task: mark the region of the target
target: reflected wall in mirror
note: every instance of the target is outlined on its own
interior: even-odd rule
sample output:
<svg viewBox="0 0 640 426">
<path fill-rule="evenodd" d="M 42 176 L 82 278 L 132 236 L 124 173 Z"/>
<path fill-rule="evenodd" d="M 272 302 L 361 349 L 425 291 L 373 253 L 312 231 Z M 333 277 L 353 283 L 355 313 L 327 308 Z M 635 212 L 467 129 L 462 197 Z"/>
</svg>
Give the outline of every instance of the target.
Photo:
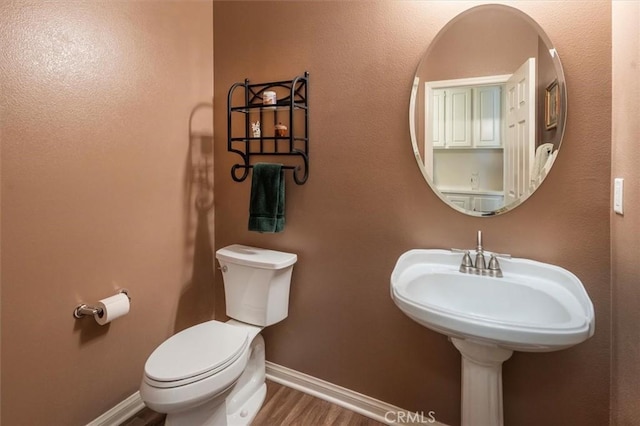
<svg viewBox="0 0 640 426">
<path fill-rule="evenodd" d="M 427 182 L 440 198 L 456 210 L 475 216 L 490 216 L 506 212 L 519 205 L 535 191 L 545 178 L 556 158 L 564 130 L 567 100 L 564 76 L 558 55 L 546 34 L 534 20 L 516 8 L 500 5 L 483 5 L 467 10 L 450 21 L 436 36 L 418 66 L 410 98 L 410 133 L 417 162 Z"/>
</svg>

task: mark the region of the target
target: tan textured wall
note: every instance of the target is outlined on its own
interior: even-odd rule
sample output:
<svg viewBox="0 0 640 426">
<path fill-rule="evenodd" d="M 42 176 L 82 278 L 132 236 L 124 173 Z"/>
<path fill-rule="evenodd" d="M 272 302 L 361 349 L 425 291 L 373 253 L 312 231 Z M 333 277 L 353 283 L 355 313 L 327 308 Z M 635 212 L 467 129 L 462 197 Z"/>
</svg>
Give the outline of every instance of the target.
<svg viewBox="0 0 640 426">
<path fill-rule="evenodd" d="M 196 224 L 186 180 L 189 114 L 197 102 L 211 102 L 213 79 L 213 35 L 211 2 L 48 2 L 19 0 L 0 3 L 1 77 L 0 129 L 2 136 L 2 419 L 4 425 L 84 425 L 138 390 L 144 362 L 154 347 L 180 327 L 212 316 L 213 303 L 194 303 L 212 295 L 211 270 L 205 287 L 200 277 L 207 275 L 205 264 L 197 260 L 207 245 L 194 249 L 194 240 L 202 244 L 203 232 L 195 237 Z M 133 301 L 129 315 L 101 328 L 92 319 L 74 320 L 71 310 L 81 301 L 91 303 L 112 294 L 119 287 L 129 288 Z M 194 286 L 201 286 L 193 298 Z M 209 132 L 212 126 L 209 110 Z"/>
<path fill-rule="evenodd" d="M 612 8 L 613 69 L 612 126 L 612 177 L 624 177 L 625 201 L 624 217 L 611 213 L 613 298 L 612 411 L 612 425 L 628 426 L 640 424 L 640 322 L 640 238 L 640 140 L 640 124 L 637 117 L 640 106 L 640 2 L 614 1 Z"/>
<path fill-rule="evenodd" d="M 611 5 L 606 1 L 544 2 L 511 2 L 538 21 L 558 47 L 565 68 L 570 102 L 565 141 L 557 162 L 544 184 L 526 203 L 506 215 L 484 219 L 465 216 L 444 205 L 423 180 L 412 154 L 407 118 L 410 88 L 418 61 L 439 29 L 451 18 L 475 2 L 214 2 L 215 53 L 216 193 L 216 246 L 243 243 L 297 252 L 300 258 L 294 270 L 289 317 L 264 331 L 269 360 L 411 410 L 435 410 L 437 419 L 451 425 L 459 424 L 460 356 L 444 336 L 427 330 L 404 316 L 389 298 L 389 277 L 398 255 L 415 247 L 473 247 L 475 230 L 484 230 L 488 249 L 561 265 L 579 275 L 595 304 L 598 330 L 592 339 L 572 349 L 548 354 L 517 353 L 504 366 L 505 420 L 509 425 L 603 425 L 608 421 L 610 320 L 609 186 L 610 173 Z M 234 183 L 228 171 L 238 158 L 225 150 L 226 93 L 230 85 L 247 77 L 256 82 L 289 78 L 306 70 L 310 71 L 311 137 L 310 179 L 304 186 L 297 186 L 287 177 L 287 226 L 281 235 L 258 234 L 246 231 L 250 182 Z M 222 319 L 223 299 L 218 296 L 216 314 Z M 217 295 L 222 296 L 222 285 L 216 285 Z"/>
</svg>

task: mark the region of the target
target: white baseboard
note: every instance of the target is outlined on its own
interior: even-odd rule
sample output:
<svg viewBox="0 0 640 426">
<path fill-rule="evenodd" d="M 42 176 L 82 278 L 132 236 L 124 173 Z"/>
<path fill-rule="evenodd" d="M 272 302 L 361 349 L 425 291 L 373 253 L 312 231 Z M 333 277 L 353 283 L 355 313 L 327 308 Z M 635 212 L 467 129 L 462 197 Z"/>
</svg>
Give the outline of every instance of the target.
<svg viewBox="0 0 640 426">
<path fill-rule="evenodd" d="M 382 423 L 397 426 L 421 425 L 448 426 L 435 420 L 436 413 L 423 412 L 411 412 L 359 393 L 291 369 L 266 361 L 266 373 L 267 379 L 345 408 Z M 119 426 L 145 407 L 139 392 L 135 393 L 85 426 Z"/>
<path fill-rule="evenodd" d="M 134 414 L 143 409 L 145 405 L 141 398 L 139 391 L 138 391 L 133 394 L 94 420 L 87 424 L 87 426 L 117 426 L 123 423 L 127 420 L 131 418 Z"/>
<path fill-rule="evenodd" d="M 435 420 L 437 413 L 429 412 L 410 412 L 406 410 L 359 393 L 291 369 L 266 361 L 266 375 L 269 380 L 300 391 L 345 408 L 382 423 L 390 425 L 419 425 L 448 426 Z"/>
</svg>

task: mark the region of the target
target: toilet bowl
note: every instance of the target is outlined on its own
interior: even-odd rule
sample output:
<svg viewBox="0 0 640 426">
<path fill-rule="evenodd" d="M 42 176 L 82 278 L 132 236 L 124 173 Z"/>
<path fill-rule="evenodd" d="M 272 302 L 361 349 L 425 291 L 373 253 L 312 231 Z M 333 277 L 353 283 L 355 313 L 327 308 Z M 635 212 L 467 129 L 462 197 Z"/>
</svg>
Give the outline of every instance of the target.
<svg viewBox="0 0 640 426">
<path fill-rule="evenodd" d="M 265 373 L 264 340 L 260 333 L 263 327 L 280 321 L 288 315 L 289 286 L 293 265 L 297 260 L 297 255 L 239 245 L 233 245 L 219 250 L 215 253 L 221 265 L 227 298 L 227 315 L 234 318 L 225 323 L 213 320 L 193 326 L 174 335 L 155 349 L 146 362 L 140 392 L 142 399 L 149 408 L 161 413 L 167 413 L 166 426 L 204 426 L 249 425 L 262 405 L 266 394 Z"/>
</svg>

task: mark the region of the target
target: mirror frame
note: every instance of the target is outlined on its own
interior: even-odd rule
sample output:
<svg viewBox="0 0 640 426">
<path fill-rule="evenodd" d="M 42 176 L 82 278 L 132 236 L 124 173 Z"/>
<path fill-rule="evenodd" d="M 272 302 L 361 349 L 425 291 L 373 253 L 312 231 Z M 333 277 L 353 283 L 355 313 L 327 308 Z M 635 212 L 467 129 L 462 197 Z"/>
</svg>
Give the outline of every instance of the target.
<svg viewBox="0 0 640 426">
<path fill-rule="evenodd" d="M 521 205 L 543 184 L 549 173 L 542 178 L 535 188 L 515 201 L 494 211 L 480 211 L 466 210 L 448 201 L 429 176 L 420 153 L 419 144 L 416 133 L 416 105 L 418 93 L 418 85 L 425 83 L 419 81 L 418 75 L 421 68 L 428 65 L 429 57 L 437 43 L 443 36 L 449 28 L 462 18 L 466 17 L 480 9 L 487 9 L 502 10 L 514 14 L 529 24 L 535 30 L 549 52 L 556 75 L 557 86 L 561 108 L 557 118 L 557 152 L 561 148 L 565 133 L 568 104 L 566 81 L 561 62 L 557 51 L 547 34 L 535 20 L 523 11 L 514 7 L 500 4 L 484 4 L 467 9 L 455 16 L 441 28 L 431 42 L 420 60 L 416 70 L 410 96 L 409 113 L 410 136 L 416 161 L 425 180 L 434 193 L 447 205 L 457 211 L 475 217 L 490 217 L 506 213 Z M 537 122 L 545 117 L 537 117 Z M 536 140 L 536 148 L 540 141 Z M 555 164 L 556 158 L 549 171 Z"/>
</svg>

